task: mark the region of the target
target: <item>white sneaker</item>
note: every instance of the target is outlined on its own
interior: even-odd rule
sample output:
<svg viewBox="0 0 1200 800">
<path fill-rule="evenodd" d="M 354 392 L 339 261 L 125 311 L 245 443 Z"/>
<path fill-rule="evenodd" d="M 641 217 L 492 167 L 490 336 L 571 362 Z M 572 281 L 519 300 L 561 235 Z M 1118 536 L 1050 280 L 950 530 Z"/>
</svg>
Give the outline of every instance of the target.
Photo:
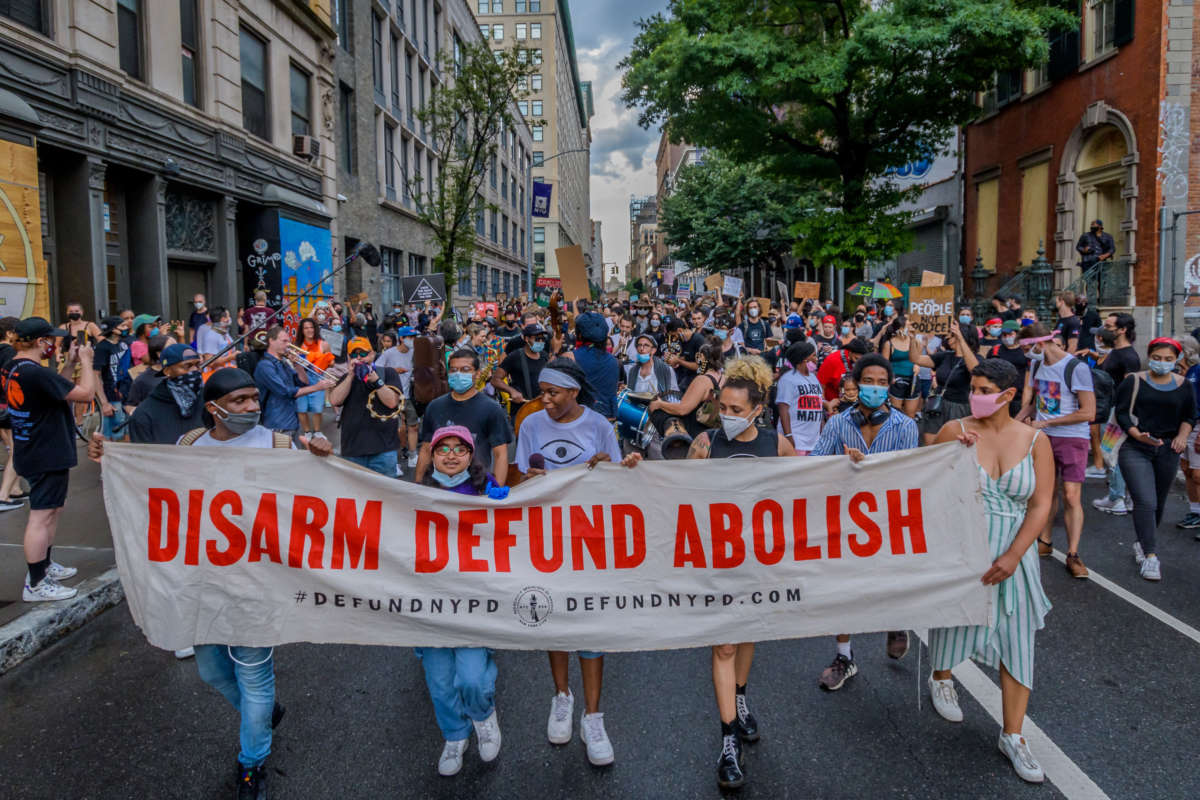
<svg viewBox="0 0 1200 800">
<path fill-rule="evenodd" d="M 75 567 L 68 567 L 52 561 L 45 574 L 56 581 L 65 580 L 74 577 L 78 571 Z"/>
<path fill-rule="evenodd" d="M 469 738 L 457 741 L 446 741 L 438 763 L 439 775 L 447 777 L 455 775 L 460 771 L 463 765 L 463 756 L 469 744 Z"/>
<path fill-rule="evenodd" d="M 1007 734 L 1001 733 L 999 740 L 999 749 L 1011 762 L 1018 775 L 1027 782 L 1040 783 L 1044 781 L 1044 773 L 1040 765 L 1033 756 L 1027 742 L 1021 734 Z"/>
<path fill-rule="evenodd" d="M 549 741 L 553 744 L 566 744 L 571 740 L 573 725 L 573 707 L 574 703 L 573 694 L 569 692 L 565 694 L 557 692 L 552 701 L 552 706 L 547 726 L 547 734 Z"/>
<path fill-rule="evenodd" d="M 1143 564 L 1145 560 L 1144 552 L 1140 542 L 1134 542 L 1133 547 L 1135 563 L 1139 565 Z"/>
<path fill-rule="evenodd" d="M 418 457 L 418 453 L 415 451 L 410 451 L 409 455 L 407 459 L 407 464 L 409 468 L 415 468 L 417 465 Z"/>
<path fill-rule="evenodd" d="M 961 722 L 963 717 L 953 679 L 939 680 L 931 676 L 928 681 L 933 707 L 940 716 L 950 722 Z"/>
<path fill-rule="evenodd" d="M 76 596 L 77 589 L 63 586 L 47 575 L 36 587 L 30 587 L 27 582 L 23 588 L 22 599 L 27 602 L 55 601 L 69 599 Z"/>
<path fill-rule="evenodd" d="M 1105 479 L 1108 473 L 1106 469 L 1093 466 L 1088 466 L 1085 471 L 1085 478 L 1096 479 Z"/>
<path fill-rule="evenodd" d="M 400 479 L 403 475 L 401 466 L 398 462 L 395 468 L 395 477 Z"/>
<path fill-rule="evenodd" d="M 614 760 L 614 752 L 604 727 L 602 711 L 592 714 L 583 714 L 581 721 L 581 738 L 586 743 L 588 760 L 593 766 L 602 766 L 612 764 Z"/>
<path fill-rule="evenodd" d="M 1142 578 L 1149 581 L 1157 581 L 1161 580 L 1161 566 L 1159 560 L 1156 555 L 1147 556 L 1141 564 L 1140 573 Z"/>
<path fill-rule="evenodd" d="M 180 660 L 184 660 L 195 656 L 194 647 L 188 647 L 174 651 L 174 656 Z"/>
<path fill-rule="evenodd" d="M 472 721 L 477 737 L 481 760 L 485 762 L 493 761 L 498 755 L 501 745 L 501 734 L 498 722 L 497 713 L 494 709 L 492 714 L 482 721 Z"/>
<path fill-rule="evenodd" d="M 1124 515 L 1128 513 L 1129 509 L 1126 504 L 1124 498 L 1119 498 L 1115 501 L 1106 496 L 1093 500 L 1093 507 L 1105 513 L 1116 515 Z"/>
</svg>

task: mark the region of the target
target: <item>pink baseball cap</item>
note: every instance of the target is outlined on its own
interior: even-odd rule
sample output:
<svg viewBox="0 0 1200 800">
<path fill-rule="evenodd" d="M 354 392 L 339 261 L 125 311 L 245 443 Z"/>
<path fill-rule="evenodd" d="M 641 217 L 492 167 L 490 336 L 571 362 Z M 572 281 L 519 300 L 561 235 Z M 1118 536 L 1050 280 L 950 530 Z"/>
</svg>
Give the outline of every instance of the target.
<svg viewBox="0 0 1200 800">
<path fill-rule="evenodd" d="M 146 343 L 140 340 L 136 340 L 130 344 L 130 351 L 132 360 L 136 363 L 140 363 L 143 358 L 147 357 L 148 353 L 148 347 Z"/>
<path fill-rule="evenodd" d="M 431 448 L 436 446 L 440 440 L 451 437 L 456 437 L 463 441 L 474 452 L 475 446 L 472 434 L 466 427 L 458 425 L 452 425 L 439 428 L 434 433 L 431 442 Z"/>
</svg>

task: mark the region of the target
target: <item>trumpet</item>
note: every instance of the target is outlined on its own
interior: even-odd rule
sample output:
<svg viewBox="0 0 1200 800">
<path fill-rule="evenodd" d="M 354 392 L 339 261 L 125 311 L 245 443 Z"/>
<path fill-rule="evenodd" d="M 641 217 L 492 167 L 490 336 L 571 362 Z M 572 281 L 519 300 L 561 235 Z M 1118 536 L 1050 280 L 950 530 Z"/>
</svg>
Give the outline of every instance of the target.
<svg viewBox="0 0 1200 800">
<path fill-rule="evenodd" d="M 374 388 L 368 393 L 366 408 L 371 417 L 383 421 L 387 421 L 397 418 L 403 413 L 406 400 L 404 396 L 393 387 L 387 387 L 398 396 L 398 402 L 395 409 L 389 408 L 381 400 L 376 402 L 376 397 L 381 388 Z M 294 344 L 288 344 L 285 356 L 294 364 L 312 372 L 320 379 L 338 383 L 343 376 L 336 376 L 330 372 L 317 366 L 308 360 L 308 353 L 305 349 Z"/>
<path fill-rule="evenodd" d="M 335 376 L 328 371 L 316 365 L 308 359 L 308 352 L 303 348 L 294 344 L 289 343 L 285 354 L 289 361 L 298 366 L 310 371 L 318 377 L 318 379 L 329 380 L 336 384 L 340 379 L 340 376 Z"/>
</svg>

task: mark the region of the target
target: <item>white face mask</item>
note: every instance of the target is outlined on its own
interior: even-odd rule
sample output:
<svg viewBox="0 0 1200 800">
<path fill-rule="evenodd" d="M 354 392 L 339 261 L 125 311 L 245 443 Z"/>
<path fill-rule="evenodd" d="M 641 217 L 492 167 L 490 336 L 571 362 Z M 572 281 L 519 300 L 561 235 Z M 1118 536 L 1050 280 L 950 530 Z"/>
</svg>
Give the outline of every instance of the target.
<svg viewBox="0 0 1200 800">
<path fill-rule="evenodd" d="M 753 422 L 753 418 L 748 418 L 737 416 L 720 414 L 723 430 L 727 439 L 731 441 L 749 428 Z"/>
</svg>

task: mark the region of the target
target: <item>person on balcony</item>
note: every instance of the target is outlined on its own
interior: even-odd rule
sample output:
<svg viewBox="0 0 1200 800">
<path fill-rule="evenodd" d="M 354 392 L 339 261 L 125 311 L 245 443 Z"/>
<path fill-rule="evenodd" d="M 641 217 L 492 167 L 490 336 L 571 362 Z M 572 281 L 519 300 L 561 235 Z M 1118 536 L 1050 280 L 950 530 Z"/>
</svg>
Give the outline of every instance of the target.
<svg viewBox="0 0 1200 800">
<path fill-rule="evenodd" d="M 1112 236 L 1104 232 L 1102 220 L 1097 219 L 1092 221 L 1089 232 L 1082 235 L 1077 244 L 1076 249 L 1080 256 L 1080 267 L 1084 272 L 1101 261 L 1111 260 L 1115 254 L 1115 243 Z"/>
</svg>

